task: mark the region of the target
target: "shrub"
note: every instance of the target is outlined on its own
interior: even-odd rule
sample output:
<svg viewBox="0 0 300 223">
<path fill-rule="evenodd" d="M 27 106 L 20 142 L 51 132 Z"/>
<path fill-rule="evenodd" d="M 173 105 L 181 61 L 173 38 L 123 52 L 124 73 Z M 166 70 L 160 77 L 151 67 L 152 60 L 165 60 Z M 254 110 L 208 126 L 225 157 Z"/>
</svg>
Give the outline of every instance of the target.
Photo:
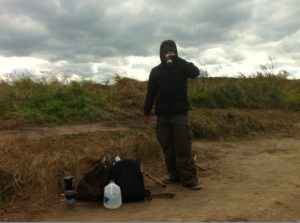
<svg viewBox="0 0 300 223">
<path fill-rule="evenodd" d="M 115 80 L 116 82 L 116 88 L 118 93 L 120 105 L 125 107 L 128 108 L 137 108 L 142 109 L 143 104 L 145 97 L 146 89 L 144 84 L 136 80 L 128 78 L 121 78 L 120 76 L 116 76 Z"/>
</svg>

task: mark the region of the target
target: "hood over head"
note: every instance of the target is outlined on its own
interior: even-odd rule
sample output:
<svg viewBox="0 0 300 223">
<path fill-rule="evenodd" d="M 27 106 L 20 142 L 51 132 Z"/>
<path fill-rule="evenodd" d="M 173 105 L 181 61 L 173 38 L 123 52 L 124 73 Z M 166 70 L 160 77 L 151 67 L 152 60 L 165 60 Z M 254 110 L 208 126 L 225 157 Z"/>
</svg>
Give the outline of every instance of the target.
<svg viewBox="0 0 300 223">
<path fill-rule="evenodd" d="M 161 62 L 166 62 L 166 58 L 163 56 L 163 52 L 166 51 L 166 52 L 170 51 L 174 52 L 178 55 L 177 51 L 177 47 L 175 41 L 171 40 L 166 40 L 162 42 L 160 46 L 160 56 Z"/>
</svg>

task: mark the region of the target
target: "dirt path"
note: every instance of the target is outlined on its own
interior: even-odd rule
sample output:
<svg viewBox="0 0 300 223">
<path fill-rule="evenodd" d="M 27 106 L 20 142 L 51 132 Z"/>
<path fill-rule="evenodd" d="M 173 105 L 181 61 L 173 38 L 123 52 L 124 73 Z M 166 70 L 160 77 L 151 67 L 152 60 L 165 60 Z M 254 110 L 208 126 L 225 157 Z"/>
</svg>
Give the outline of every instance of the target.
<svg viewBox="0 0 300 223">
<path fill-rule="evenodd" d="M 79 134 L 98 131 L 124 131 L 129 129 L 131 125 L 126 125 L 110 123 L 100 122 L 99 123 L 83 124 L 74 125 L 54 126 L 53 127 L 47 126 L 21 126 L 6 128 L 0 128 L 0 132 L 1 138 L 14 138 L 20 136 L 25 136 L 29 138 L 33 138 L 37 139 L 51 136 L 64 135 L 68 135 Z"/>
<path fill-rule="evenodd" d="M 177 185 L 170 185 L 163 189 L 147 180 L 146 185 L 148 184 L 153 192 L 171 192 L 176 194 L 175 199 L 154 199 L 150 201 L 123 204 L 121 208 L 116 210 L 108 210 L 103 208 L 100 201 L 96 204 L 82 203 L 78 202 L 74 208 L 67 208 L 64 201 L 58 201 L 57 205 L 45 213 L 37 215 L 31 220 L 36 221 L 295 221 L 300 219 L 300 134 L 295 132 L 292 136 L 280 134 L 269 137 L 258 137 L 252 140 L 215 142 L 194 142 L 194 149 L 213 151 L 217 159 L 201 163 L 205 170 L 198 173 L 204 188 L 199 191 L 192 191 Z"/>
</svg>

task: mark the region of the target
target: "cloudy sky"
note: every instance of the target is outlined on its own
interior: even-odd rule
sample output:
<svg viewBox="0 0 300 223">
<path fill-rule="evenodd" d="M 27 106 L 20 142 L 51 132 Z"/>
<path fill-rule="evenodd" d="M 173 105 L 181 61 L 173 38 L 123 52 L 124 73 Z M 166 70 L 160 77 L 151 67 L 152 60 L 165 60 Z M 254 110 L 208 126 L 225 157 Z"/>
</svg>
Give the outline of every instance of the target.
<svg viewBox="0 0 300 223">
<path fill-rule="evenodd" d="M 194 63 L 211 76 L 234 76 L 240 72 L 248 74 L 252 74 L 258 70 L 259 65 L 268 63 L 270 56 L 277 70 L 284 69 L 291 73 L 293 78 L 300 78 L 300 0 L 294 0 L 185 0 L 162 1 L 158 0 L 49 0 L 45 1 L 29 0 L 0 0 L 0 78 L 6 78 L 8 73 L 16 73 L 20 72 L 32 75 L 38 78 L 58 78 L 85 79 L 100 82 L 111 78 L 116 74 L 135 78 L 141 80 L 147 80 L 151 68 L 160 62 L 158 54 L 161 41 L 167 39 L 174 39 L 178 45 L 179 56 Z"/>
</svg>

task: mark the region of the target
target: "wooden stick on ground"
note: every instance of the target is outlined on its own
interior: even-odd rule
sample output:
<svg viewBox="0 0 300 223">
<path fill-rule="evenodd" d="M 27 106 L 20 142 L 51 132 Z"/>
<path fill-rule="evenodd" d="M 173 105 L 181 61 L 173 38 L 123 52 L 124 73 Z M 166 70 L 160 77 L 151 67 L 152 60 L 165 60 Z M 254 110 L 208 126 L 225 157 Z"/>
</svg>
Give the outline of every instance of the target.
<svg viewBox="0 0 300 223">
<path fill-rule="evenodd" d="M 158 179 L 154 177 L 148 173 L 143 170 L 141 172 L 146 176 L 150 178 L 150 179 L 154 181 L 163 187 L 166 187 L 166 184 L 165 184 Z"/>
</svg>

